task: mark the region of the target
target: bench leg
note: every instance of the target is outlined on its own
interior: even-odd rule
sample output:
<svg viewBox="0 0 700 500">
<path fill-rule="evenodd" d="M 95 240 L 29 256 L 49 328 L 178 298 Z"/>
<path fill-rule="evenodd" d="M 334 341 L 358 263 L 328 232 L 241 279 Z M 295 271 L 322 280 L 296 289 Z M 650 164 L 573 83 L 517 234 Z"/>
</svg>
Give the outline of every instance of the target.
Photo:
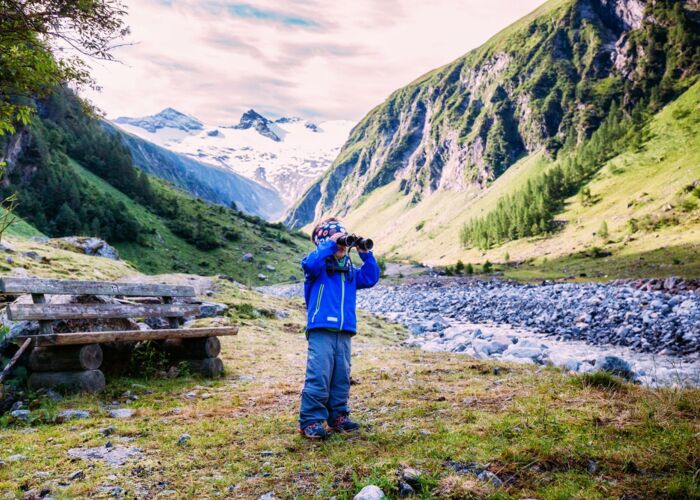
<svg viewBox="0 0 700 500">
<path fill-rule="evenodd" d="M 28 381 L 28 386 L 30 390 L 37 390 L 41 388 L 52 388 L 63 389 L 72 392 L 81 392 L 94 393 L 101 392 L 105 386 L 105 377 L 101 370 L 87 370 L 85 371 L 42 372 L 35 372 L 30 375 Z"/>
</svg>

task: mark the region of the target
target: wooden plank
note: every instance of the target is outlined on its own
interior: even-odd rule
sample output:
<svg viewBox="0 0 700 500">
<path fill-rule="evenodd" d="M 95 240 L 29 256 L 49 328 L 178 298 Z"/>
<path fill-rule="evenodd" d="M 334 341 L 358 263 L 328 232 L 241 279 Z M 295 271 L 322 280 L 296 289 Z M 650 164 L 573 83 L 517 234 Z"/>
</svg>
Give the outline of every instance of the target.
<svg viewBox="0 0 700 500">
<path fill-rule="evenodd" d="M 41 334 L 53 334 L 53 326 L 51 321 L 42 320 L 39 323 Z M 32 299 L 34 304 L 46 304 L 46 299 L 44 294 L 43 294 L 32 293 Z"/>
<path fill-rule="evenodd" d="M 148 317 L 179 317 L 194 316 L 199 313 L 199 305 L 193 304 L 12 304 L 7 307 L 8 317 L 11 321 L 30 320 L 86 319 L 121 318 Z"/>
<path fill-rule="evenodd" d="M 167 317 L 170 329 L 176 329 L 180 327 L 180 323 L 179 318 L 175 317 Z M 166 304 L 172 304 L 173 302 L 173 297 L 169 296 L 165 296 L 164 298 L 163 296 L 163 303 Z"/>
<path fill-rule="evenodd" d="M 0 293 L 13 294 L 25 294 L 29 293 L 73 295 L 113 295 L 151 297 L 169 296 L 174 297 L 195 297 L 194 287 L 183 285 L 150 284 L 89 281 L 43 279 L 39 278 L 16 278 L 6 277 L 0 279 Z"/>
<path fill-rule="evenodd" d="M 131 342 L 149 340 L 159 340 L 173 338 L 194 338 L 216 336 L 229 336 L 238 334 L 238 326 L 231 327 L 216 327 L 181 329 L 141 330 L 111 331 L 60 333 L 49 335 L 22 336 L 14 337 L 13 340 L 33 339 L 36 346 L 69 345 L 89 344 L 115 342 Z"/>
</svg>

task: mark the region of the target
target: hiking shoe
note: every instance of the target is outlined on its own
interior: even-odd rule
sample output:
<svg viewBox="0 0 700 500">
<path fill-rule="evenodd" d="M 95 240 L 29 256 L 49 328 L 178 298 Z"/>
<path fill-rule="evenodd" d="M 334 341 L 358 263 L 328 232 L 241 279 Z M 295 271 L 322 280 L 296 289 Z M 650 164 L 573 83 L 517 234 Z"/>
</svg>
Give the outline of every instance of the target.
<svg viewBox="0 0 700 500">
<path fill-rule="evenodd" d="M 325 428 L 322 424 L 317 422 L 309 425 L 303 428 L 304 429 L 299 429 L 299 433 L 304 437 L 308 439 L 321 439 L 326 438 L 328 434 Z"/>
<path fill-rule="evenodd" d="M 360 426 L 358 423 L 351 421 L 348 417 L 344 415 L 340 415 L 334 420 L 330 426 L 331 430 L 341 432 L 347 433 L 352 432 L 359 430 Z"/>
</svg>

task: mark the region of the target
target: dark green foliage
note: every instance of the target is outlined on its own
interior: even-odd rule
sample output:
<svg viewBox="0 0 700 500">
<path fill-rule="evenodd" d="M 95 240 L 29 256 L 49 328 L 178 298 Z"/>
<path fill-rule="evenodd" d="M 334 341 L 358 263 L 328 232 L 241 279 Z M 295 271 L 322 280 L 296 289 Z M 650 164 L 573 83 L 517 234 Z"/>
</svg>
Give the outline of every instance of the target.
<svg viewBox="0 0 700 500">
<path fill-rule="evenodd" d="M 464 271 L 465 267 L 464 263 L 460 260 L 459 259 L 455 265 L 455 273 L 459 275 L 461 275 Z"/>
<path fill-rule="evenodd" d="M 554 216 L 561 209 L 564 200 L 572 195 L 600 169 L 606 161 L 628 144 L 630 137 L 641 135 L 640 125 L 635 124 L 631 117 L 623 118 L 616 105 L 612 105 L 607 118 L 584 145 L 565 155 L 559 163 L 548 171 L 529 181 L 524 188 L 499 200 L 496 208 L 481 218 L 472 220 L 463 226 L 460 233 L 460 240 L 463 246 L 474 246 L 481 249 L 488 249 L 510 240 L 546 234 L 554 229 Z M 589 191 L 587 197 L 584 193 L 583 198 L 591 198 Z"/>
<path fill-rule="evenodd" d="M 467 275 L 472 275 L 474 272 L 474 268 L 472 264 L 468 262 L 465 268 L 465 271 Z"/>
<path fill-rule="evenodd" d="M 488 273 L 492 272 L 493 268 L 493 264 L 489 261 L 487 260 L 484 264 L 482 269 L 483 273 Z"/>
</svg>

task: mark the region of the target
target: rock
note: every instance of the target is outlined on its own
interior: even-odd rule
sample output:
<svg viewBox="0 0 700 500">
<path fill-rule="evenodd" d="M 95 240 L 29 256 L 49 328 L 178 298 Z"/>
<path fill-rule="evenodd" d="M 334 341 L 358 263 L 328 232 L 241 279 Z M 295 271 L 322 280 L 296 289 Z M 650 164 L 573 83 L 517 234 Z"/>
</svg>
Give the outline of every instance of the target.
<svg viewBox="0 0 700 500">
<path fill-rule="evenodd" d="M 246 253 L 242 256 L 242 260 L 245 262 L 250 262 L 254 259 L 254 255 L 251 253 Z"/>
<path fill-rule="evenodd" d="M 91 414 L 89 411 L 81 410 L 68 409 L 61 411 L 58 415 L 58 419 L 61 421 L 65 421 L 77 419 L 82 419 L 89 418 Z"/>
<path fill-rule="evenodd" d="M 407 497 L 415 494 L 415 491 L 411 485 L 410 485 L 406 482 L 402 480 L 399 480 L 398 485 L 398 493 L 400 497 Z"/>
<path fill-rule="evenodd" d="M 477 475 L 477 479 L 486 482 L 490 482 L 494 487 L 498 488 L 502 486 L 503 482 L 496 474 L 487 470 L 485 470 Z"/>
<path fill-rule="evenodd" d="M 598 464 L 595 460 L 591 459 L 589 459 L 587 463 L 587 471 L 591 474 L 595 474 L 598 470 Z"/>
<path fill-rule="evenodd" d="M 28 410 L 18 409 L 10 412 L 10 416 L 15 419 L 20 421 L 27 422 L 29 421 L 30 413 L 32 413 Z"/>
<path fill-rule="evenodd" d="M 40 255 L 35 251 L 29 251 L 21 253 L 23 257 L 29 258 L 33 260 L 42 261 L 40 260 L 45 260 L 45 257 Z"/>
<path fill-rule="evenodd" d="M 229 308 L 226 304 L 214 302 L 202 302 L 200 306 L 200 313 L 196 318 L 206 318 L 224 315 Z"/>
<path fill-rule="evenodd" d="M 110 427 L 103 428 L 98 430 L 99 431 L 97 432 L 106 437 L 111 435 L 115 432 L 115 428 L 110 426 Z"/>
<path fill-rule="evenodd" d="M 259 273 L 257 276 L 258 279 L 262 281 L 263 281 L 267 280 L 267 276 L 265 274 Z"/>
<path fill-rule="evenodd" d="M 136 411 L 132 409 L 123 408 L 119 409 L 111 409 L 108 413 L 111 418 L 126 419 L 133 417 Z"/>
<path fill-rule="evenodd" d="M 72 482 L 77 480 L 84 479 L 85 475 L 83 471 L 82 470 L 78 470 L 68 475 L 68 480 Z"/>
<path fill-rule="evenodd" d="M 265 266 L 265 268 L 266 270 L 271 272 L 276 271 L 276 267 L 272 265 L 269 264 Z"/>
<path fill-rule="evenodd" d="M 178 446 L 184 446 L 188 444 L 191 439 L 191 438 L 190 434 L 184 433 L 179 438 L 177 442 Z"/>
<path fill-rule="evenodd" d="M 633 379 L 635 375 L 628 362 L 617 356 L 604 356 L 596 359 L 595 366 L 596 371 L 604 371 L 624 378 L 629 380 Z"/>
<path fill-rule="evenodd" d="M 413 468 L 407 467 L 402 470 L 400 477 L 404 481 L 414 488 L 420 490 L 421 488 L 420 479 L 422 475 L 422 472 Z"/>
<path fill-rule="evenodd" d="M 101 446 L 89 448 L 73 448 L 68 450 L 69 457 L 87 460 L 101 460 L 113 466 L 122 466 L 130 459 L 141 454 L 141 450 L 137 448 L 124 447 L 120 446 Z"/>
<path fill-rule="evenodd" d="M 97 256 L 119 261 L 119 255 L 117 250 L 102 239 L 91 237 L 82 237 L 70 236 L 66 237 L 53 239 L 48 241 L 50 245 L 67 250 L 91 256 Z"/>
<path fill-rule="evenodd" d="M 6 457 L 9 462 L 10 461 L 14 462 L 23 461 L 27 459 L 27 456 L 22 454 L 17 454 Z"/>
<path fill-rule="evenodd" d="M 98 488 L 99 492 L 107 495 L 110 497 L 124 497 L 126 494 L 126 490 L 118 486 L 110 485 L 103 485 Z"/>
<path fill-rule="evenodd" d="M 273 492 L 268 492 L 258 497 L 258 500 L 277 500 L 277 498 Z"/>
<path fill-rule="evenodd" d="M 380 500 L 386 498 L 382 490 L 378 487 L 374 485 L 368 485 L 363 488 L 354 496 L 354 500 Z"/>
</svg>

